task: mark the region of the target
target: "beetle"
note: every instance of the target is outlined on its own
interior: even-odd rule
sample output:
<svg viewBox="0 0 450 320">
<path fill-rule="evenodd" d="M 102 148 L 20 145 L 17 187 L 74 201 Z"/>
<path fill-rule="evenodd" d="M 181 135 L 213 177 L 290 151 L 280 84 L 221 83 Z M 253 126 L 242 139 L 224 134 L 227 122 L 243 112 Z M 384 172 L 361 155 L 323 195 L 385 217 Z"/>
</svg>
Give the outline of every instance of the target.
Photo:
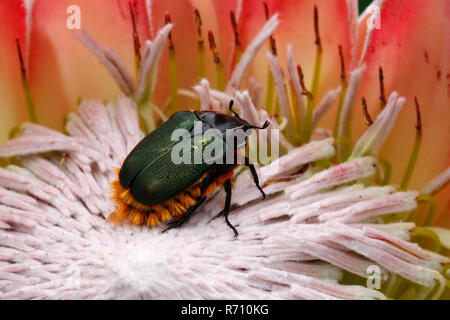
<svg viewBox="0 0 450 320">
<path fill-rule="evenodd" d="M 120 169 L 116 169 L 118 178 L 112 182 L 113 194 L 112 198 L 116 204 L 117 209 L 109 215 L 107 220 L 114 223 L 121 223 L 127 220 L 132 224 L 139 225 L 146 224 L 151 227 L 156 227 L 162 222 L 169 222 L 169 226 L 165 231 L 179 227 L 192 215 L 215 189 L 222 185 L 226 193 L 225 205 L 223 210 L 215 217 L 223 216 L 227 225 L 232 229 L 236 238 L 238 232 L 228 219 L 230 209 L 232 192 L 231 181 L 234 171 L 237 166 L 237 152 L 246 142 L 240 146 L 233 143 L 231 147 L 225 135 L 237 129 L 245 131 L 255 129 L 266 129 L 269 124 L 267 120 L 261 128 L 250 124 L 239 116 L 233 109 L 233 99 L 228 106 L 233 116 L 212 111 L 183 111 L 175 113 L 159 127 L 143 138 L 127 156 Z M 185 129 L 189 134 L 187 142 L 193 151 L 203 151 L 206 145 L 220 146 L 224 152 L 216 155 L 216 158 L 225 158 L 227 151 L 234 154 L 232 161 L 216 161 L 211 163 L 201 162 L 175 164 L 172 158 L 174 149 L 178 142 L 171 139 L 172 132 L 177 129 Z M 248 158 L 244 156 L 244 165 L 249 168 L 255 184 L 264 199 L 266 195 L 259 184 L 258 176 L 255 168 Z M 195 121 L 200 121 L 201 127 L 201 137 L 209 129 L 215 129 L 216 134 L 212 140 L 198 139 L 199 133 L 194 130 Z"/>
</svg>

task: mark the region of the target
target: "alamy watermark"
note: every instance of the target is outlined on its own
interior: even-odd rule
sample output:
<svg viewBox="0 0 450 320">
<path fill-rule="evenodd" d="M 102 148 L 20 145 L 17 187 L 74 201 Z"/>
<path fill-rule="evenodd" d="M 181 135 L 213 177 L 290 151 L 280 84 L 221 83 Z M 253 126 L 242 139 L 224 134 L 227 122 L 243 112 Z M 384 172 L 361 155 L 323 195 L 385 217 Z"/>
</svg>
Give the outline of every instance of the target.
<svg viewBox="0 0 450 320">
<path fill-rule="evenodd" d="M 366 23 L 367 23 L 367 28 L 370 30 L 377 29 L 381 29 L 381 10 L 380 6 L 375 4 L 371 4 L 367 9 L 370 15 L 369 16 Z"/>
<path fill-rule="evenodd" d="M 388 273 L 383 273 L 381 267 L 378 265 L 369 265 L 366 270 L 366 272 L 368 276 L 366 282 L 366 284 L 367 288 L 375 290 L 380 290 L 381 288 L 381 282 L 383 281 L 387 281 L 389 277 Z"/>
<path fill-rule="evenodd" d="M 66 12 L 69 15 L 66 20 L 66 28 L 70 30 L 76 29 L 79 30 L 81 29 L 81 10 L 79 6 L 77 5 L 71 5 L 67 7 Z"/>
</svg>

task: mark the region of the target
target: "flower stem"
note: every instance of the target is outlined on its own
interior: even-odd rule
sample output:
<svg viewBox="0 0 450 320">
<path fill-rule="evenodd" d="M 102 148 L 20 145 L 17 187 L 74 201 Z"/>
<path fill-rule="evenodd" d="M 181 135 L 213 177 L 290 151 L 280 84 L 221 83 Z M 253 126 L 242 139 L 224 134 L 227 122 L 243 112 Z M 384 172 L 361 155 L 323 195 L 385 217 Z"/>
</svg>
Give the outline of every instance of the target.
<svg viewBox="0 0 450 320">
<path fill-rule="evenodd" d="M 216 66 L 217 84 L 217 89 L 220 91 L 224 91 L 225 86 L 224 73 L 224 69 L 222 63 L 217 63 Z"/>
<path fill-rule="evenodd" d="M 433 219 L 435 213 L 436 207 L 436 203 L 432 195 L 422 194 L 420 196 L 419 194 L 418 201 L 419 203 L 422 202 L 428 203 L 429 207 L 428 212 L 426 216 L 425 220 L 423 224 L 425 227 L 430 225 Z"/>
<path fill-rule="evenodd" d="M 198 70 L 199 78 L 204 78 L 205 76 L 205 57 L 204 40 L 202 34 L 202 22 L 201 17 L 199 11 L 195 7 L 194 11 L 194 15 L 195 21 L 197 27 L 197 31 L 198 53 Z"/>
<path fill-rule="evenodd" d="M 310 95 L 307 98 L 307 106 L 305 120 L 305 124 L 303 129 L 302 140 L 304 144 L 308 142 L 309 142 L 311 134 L 312 123 L 313 111 L 313 99 Z"/>
<path fill-rule="evenodd" d="M 313 97 L 317 97 L 318 88 L 320 79 L 320 74 L 322 63 L 322 59 L 323 51 L 322 46 L 319 29 L 319 14 L 317 6 L 315 6 L 314 9 L 314 29 L 315 33 L 316 57 L 314 71 L 314 75 L 311 90 Z"/>
<path fill-rule="evenodd" d="M 307 103 L 306 110 L 305 119 L 302 119 L 304 125 L 301 129 L 300 135 L 302 144 L 303 143 L 307 143 L 307 140 L 305 136 L 306 134 L 306 130 L 307 126 L 306 124 L 308 117 L 308 110 L 311 114 L 309 116 L 311 119 L 311 123 L 312 121 L 312 106 L 313 100 L 314 98 L 312 94 L 308 91 L 304 82 L 304 75 L 301 67 L 298 63 L 297 68 L 297 70 L 299 77 L 300 84 L 302 89 L 302 95 L 306 95 L 307 99 Z"/>
<path fill-rule="evenodd" d="M 36 123 L 38 122 L 33 103 L 30 90 L 29 83 L 27 78 L 22 78 L 22 83 L 25 97 L 27 109 L 29 116 L 31 122 Z"/>
<path fill-rule="evenodd" d="M 138 110 L 140 117 L 143 122 L 143 124 L 145 127 L 145 132 L 148 133 L 152 132 L 156 127 L 156 124 L 154 118 L 153 111 L 150 105 L 150 101 L 147 101 L 143 103 L 138 105 Z"/>
<path fill-rule="evenodd" d="M 345 96 L 346 95 L 347 87 L 346 83 L 344 84 L 343 82 L 342 87 L 342 89 L 340 94 L 339 101 L 335 123 L 333 131 L 333 137 L 336 139 L 338 135 L 339 121 L 340 123 L 341 114 Z"/>
<path fill-rule="evenodd" d="M 288 92 L 289 106 L 292 125 L 291 127 L 292 129 L 292 139 L 295 145 L 301 137 L 299 137 L 299 135 L 301 128 L 301 121 L 299 113 L 295 111 L 295 106 L 298 105 L 297 99 L 293 92 L 292 84 L 290 82 L 287 88 L 288 88 Z"/>
<path fill-rule="evenodd" d="M 402 294 L 399 298 L 399 300 L 413 300 L 417 294 L 417 292 L 413 285 L 412 287 L 407 288 Z"/>
<path fill-rule="evenodd" d="M 320 77 L 322 62 L 322 58 L 323 54 L 322 49 L 321 47 L 317 47 L 315 64 L 314 71 L 313 84 L 312 82 L 311 92 L 313 96 L 313 97 L 317 97 L 319 81 L 320 81 Z"/>
<path fill-rule="evenodd" d="M 175 48 L 174 43 L 172 37 L 172 32 L 170 32 L 168 37 L 169 43 L 169 70 L 171 105 L 171 111 L 174 113 L 178 111 L 178 93 L 177 74 L 176 59 Z M 166 14 L 165 19 L 165 23 L 167 24 L 171 23 L 171 19 L 169 14 Z"/>
<path fill-rule="evenodd" d="M 235 42 L 234 40 L 235 48 L 235 59 L 234 64 L 236 64 L 239 62 L 243 52 L 241 43 L 239 38 L 238 25 L 236 17 L 234 11 L 231 11 L 230 14 L 231 25 L 232 25 L 234 36 Z"/>
<path fill-rule="evenodd" d="M 338 132 L 341 115 L 347 89 L 347 82 L 346 75 L 345 62 L 343 54 L 343 48 L 340 44 L 339 47 L 339 52 L 341 71 L 340 77 L 341 79 L 341 92 L 340 94 L 338 108 L 334 126 L 333 135 L 333 136 L 335 140 L 338 136 Z"/>
<path fill-rule="evenodd" d="M 382 184 L 382 186 L 389 184 L 392 172 L 392 166 L 390 162 L 386 159 L 385 158 L 381 158 L 380 157 L 379 162 L 384 168 L 383 172 L 384 172 Z"/>
<path fill-rule="evenodd" d="M 243 53 L 242 47 L 238 46 L 240 47 L 236 47 L 235 56 L 235 64 L 237 64 L 240 60 Z"/>
<path fill-rule="evenodd" d="M 314 6 L 314 24 L 316 51 L 316 56 L 314 70 L 313 79 L 311 89 L 311 93 L 313 98 L 317 99 L 318 89 L 319 85 L 322 62 L 323 51 L 321 41 L 319 29 L 319 15 L 317 6 Z M 306 115 L 304 133 L 303 138 L 303 142 L 305 143 L 309 142 L 311 136 L 314 104 L 313 106 L 313 99 L 308 98 Z"/>
<path fill-rule="evenodd" d="M 269 68 L 268 72 L 267 81 L 266 103 L 266 111 L 267 109 L 269 115 L 273 115 L 275 114 L 274 105 L 274 86 L 275 86 L 274 82 L 274 78 Z"/>
<path fill-rule="evenodd" d="M 132 3 L 130 1 L 129 3 L 129 8 L 132 21 L 133 33 L 134 46 L 135 58 L 135 63 L 136 75 L 140 74 L 139 73 L 141 58 L 140 47 L 141 49 L 139 37 L 136 24 L 135 14 Z"/>
<path fill-rule="evenodd" d="M 169 72 L 170 84 L 171 106 L 172 112 L 177 112 L 178 110 L 178 94 L 177 75 L 176 58 L 174 50 L 170 50 L 169 55 Z"/>
<path fill-rule="evenodd" d="M 430 239 L 433 243 L 432 251 L 437 252 L 441 251 L 440 250 L 441 246 L 440 238 L 436 235 L 436 233 L 428 228 L 420 227 L 416 227 L 410 231 L 411 236 L 416 236 L 424 237 Z"/>
<path fill-rule="evenodd" d="M 268 111 L 269 115 L 273 115 L 277 114 L 277 108 L 276 104 L 278 100 L 275 96 L 275 79 L 269 67 L 268 72 L 267 82 L 266 105 L 266 110 Z M 273 55 L 277 57 L 277 51 L 275 38 L 271 35 L 269 39 L 269 48 Z M 269 21 L 270 15 L 268 5 L 265 1 L 263 4 L 265 13 L 266 21 Z"/>
<path fill-rule="evenodd" d="M 32 100 L 31 93 L 26 70 L 20 45 L 19 39 L 17 37 L 16 42 L 17 48 L 20 65 L 20 69 L 22 78 L 22 87 L 23 87 L 26 104 L 27 109 L 29 117 L 31 122 L 36 123 L 38 122 L 34 107 L 33 101 Z"/>
<path fill-rule="evenodd" d="M 390 297 L 394 297 L 395 293 L 400 285 L 402 280 L 397 275 L 393 274 L 392 274 L 387 284 L 387 286 L 385 290 L 384 289 L 386 296 Z"/>
<path fill-rule="evenodd" d="M 322 60 L 322 50 L 321 46 L 317 46 L 316 57 L 314 72 L 311 94 L 313 96 L 308 96 L 307 103 L 307 107 L 304 132 L 303 138 L 303 142 L 305 143 L 309 142 L 311 135 L 313 115 L 314 104 L 313 98 L 317 98 L 318 86 L 320 80 L 320 76 Z"/>
<path fill-rule="evenodd" d="M 422 134 L 421 119 L 418 101 L 416 97 L 415 100 L 417 115 L 416 134 L 414 146 L 403 178 L 400 187 L 401 190 L 405 190 L 408 186 L 412 176 L 417 160 L 420 149 L 422 138 Z"/>
<path fill-rule="evenodd" d="M 416 137 L 412 153 L 411 154 L 409 162 L 402 181 L 401 184 L 400 189 L 402 190 L 406 190 L 409 184 L 412 174 L 414 170 L 418 155 L 420 150 L 421 142 L 421 135 L 417 134 Z"/>
<path fill-rule="evenodd" d="M 224 79 L 224 71 L 220 56 L 215 41 L 212 31 L 209 31 L 208 34 L 209 45 L 211 50 L 213 54 L 214 62 L 216 66 L 217 86 L 218 91 L 223 91 L 225 86 Z"/>
</svg>

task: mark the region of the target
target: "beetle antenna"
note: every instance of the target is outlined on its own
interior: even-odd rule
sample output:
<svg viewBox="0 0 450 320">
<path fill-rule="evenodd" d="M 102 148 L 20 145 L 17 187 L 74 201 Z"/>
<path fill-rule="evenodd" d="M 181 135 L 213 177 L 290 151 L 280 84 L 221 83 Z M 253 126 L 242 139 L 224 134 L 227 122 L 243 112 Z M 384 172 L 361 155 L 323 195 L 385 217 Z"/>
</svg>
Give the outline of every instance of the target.
<svg viewBox="0 0 450 320">
<path fill-rule="evenodd" d="M 265 122 L 262 127 L 254 126 L 250 126 L 250 128 L 255 129 L 265 129 L 269 126 L 270 122 L 269 121 L 265 121 Z"/>
<path fill-rule="evenodd" d="M 236 118 L 241 119 L 238 113 L 233 110 L 234 100 L 230 100 L 229 106 L 229 110 L 233 113 Z"/>
<path fill-rule="evenodd" d="M 239 115 L 238 113 L 233 110 L 234 100 L 230 100 L 229 106 L 229 110 L 233 113 L 236 118 L 243 120 Z M 269 121 L 265 121 L 264 125 L 261 127 L 250 125 L 249 128 L 254 129 L 265 129 L 269 126 L 270 122 Z"/>
</svg>

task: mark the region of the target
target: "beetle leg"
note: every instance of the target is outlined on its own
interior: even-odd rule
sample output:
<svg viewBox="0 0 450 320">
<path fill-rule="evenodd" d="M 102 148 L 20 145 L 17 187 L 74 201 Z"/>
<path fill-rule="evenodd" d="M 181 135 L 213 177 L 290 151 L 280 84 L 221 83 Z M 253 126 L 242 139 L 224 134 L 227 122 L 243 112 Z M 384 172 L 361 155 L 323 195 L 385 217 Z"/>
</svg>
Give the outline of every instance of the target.
<svg viewBox="0 0 450 320">
<path fill-rule="evenodd" d="M 244 163 L 250 170 L 255 184 L 261 193 L 263 197 L 263 201 L 266 197 L 266 195 L 259 184 L 259 179 L 256 170 L 254 166 L 246 156 L 244 159 L 245 162 Z"/>
<path fill-rule="evenodd" d="M 162 233 L 163 233 L 171 229 L 180 227 L 183 223 L 187 221 L 192 214 L 206 199 L 206 197 L 202 197 L 198 198 L 196 203 L 186 211 L 186 213 L 178 220 L 174 222 L 170 223 L 169 222 L 169 227 L 163 230 Z"/>
<path fill-rule="evenodd" d="M 232 229 L 234 233 L 234 237 L 238 237 L 238 233 L 236 229 L 230 222 L 228 218 L 229 213 L 231 204 L 231 198 L 232 194 L 231 181 L 229 178 L 223 185 L 226 193 L 225 208 L 217 215 L 219 216 L 223 215 L 228 226 Z"/>
<path fill-rule="evenodd" d="M 225 208 L 211 219 L 208 221 L 210 222 L 216 219 L 221 216 L 224 216 L 226 222 L 229 227 L 233 230 L 235 238 L 236 236 L 237 238 L 238 234 L 238 233 L 236 229 L 230 222 L 228 218 L 229 213 L 231 205 L 231 197 L 232 193 L 231 188 L 231 180 L 229 179 L 223 184 L 226 194 Z"/>
<path fill-rule="evenodd" d="M 186 213 L 178 220 L 169 224 L 169 227 L 162 231 L 163 233 L 171 229 L 180 227 L 183 223 L 187 221 L 192 214 L 206 199 L 207 198 L 202 196 L 196 199 L 196 203 L 186 211 Z M 203 180 L 201 188 L 201 194 L 203 194 L 214 179 L 213 175 L 209 175 Z"/>
</svg>

